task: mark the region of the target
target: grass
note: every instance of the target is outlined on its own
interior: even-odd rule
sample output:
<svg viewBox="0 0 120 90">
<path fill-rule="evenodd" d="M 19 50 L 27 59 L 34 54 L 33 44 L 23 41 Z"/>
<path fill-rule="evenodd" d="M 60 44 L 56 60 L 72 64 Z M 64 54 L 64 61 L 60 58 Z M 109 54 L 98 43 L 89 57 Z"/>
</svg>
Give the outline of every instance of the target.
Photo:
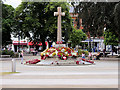
<svg viewBox="0 0 120 90">
<path fill-rule="evenodd" d="M 0 72 L 0 76 L 3 75 L 7 75 L 12 74 L 19 73 L 21 72 Z"/>
</svg>

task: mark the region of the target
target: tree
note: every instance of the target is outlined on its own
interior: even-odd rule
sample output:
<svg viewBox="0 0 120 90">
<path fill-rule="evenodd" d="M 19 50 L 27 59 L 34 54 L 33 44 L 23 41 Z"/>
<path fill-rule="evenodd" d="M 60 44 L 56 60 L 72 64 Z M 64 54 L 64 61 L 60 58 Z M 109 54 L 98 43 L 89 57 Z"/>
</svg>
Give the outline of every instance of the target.
<svg viewBox="0 0 120 90">
<path fill-rule="evenodd" d="M 96 2 L 98 3 L 90 2 L 80 2 L 76 7 L 73 2 L 73 5 L 75 9 L 75 13 L 78 13 L 79 14 L 79 18 L 82 18 L 83 22 L 84 29 L 86 32 L 90 32 L 90 35 L 94 37 L 96 36 L 98 37 L 102 36 L 104 31 L 104 27 L 108 28 L 107 29 L 111 28 L 109 27 L 112 23 L 112 19 L 111 19 L 113 16 L 114 10 L 117 3 L 118 2 Z"/>
<path fill-rule="evenodd" d="M 105 34 L 104 39 L 104 43 L 107 45 L 118 45 L 118 37 L 114 34 L 111 32 L 109 31 L 111 30 L 106 30 L 104 34 Z"/>
<path fill-rule="evenodd" d="M 0 40 L 1 38 L 0 43 L 0 49 L 2 49 L 2 10 L 0 9 Z M 0 1 L 0 8 L 3 8 L 2 7 L 2 1 Z"/>
<path fill-rule="evenodd" d="M 77 29 L 79 30 L 74 29 L 72 32 L 71 37 L 70 35 L 70 39 L 72 42 L 72 46 L 75 47 L 75 45 L 79 45 L 81 42 L 82 41 L 86 39 L 87 37 L 87 35 L 80 29 L 81 30 Z"/>
<path fill-rule="evenodd" d="M 43 45 L 43 49 L 47 48 L 45 46 L 45 41 L 47 36 L 51 37 L 49 39 L 53 41 L 56 41 L 57 35 L 57 18 L 53 15 L 55 14 L 53 13 L 57 11 L 57 7 L 60 6 L 62 7 L 62 11 L 65 11 L 66 15 L 65 17 L 62 17 L 62 29 L 68 30 L 67 31 L 69 33 L 71 29 L 72 31 L 72 22 L 69 14 L 69 10 L 67 4 L 68 3 L 58 2 L 60 3 L 56 2 L 58 3 L 52 2 L 22 2 L 22 4 L 17 7 L 15 11 L 15 18 L 17 23 L 19 24 L 20 19 L 21 20 L 23 21 L 21 27 L 19 27 L 21 32 L 21 36 L 24 37 L 22 38 L 29 37 L 31 41 L 38 42 L 40 42 L 41 41 Z M 62 31 L 64 37 L 65 35 L 65 31 L 63 30 Z M 31 37 L 30 33 L 34 34 Z M 65 38 L 69 38 L 69 34 L 68 36 Z M 15 31 L 17 31 L 16 29 Z M 66 40 L 67 42 L 67 39 Z"/>
<path fill-rule="evenodd" d="M 105 27 L 107 31 L 108 30 L 112 33 L 117 34 L 115 35 L 120 37 L 119 33 L 120 31 L 119 24 L 120 24 L 119 20 L 120 21 L 119 17 L 120 11 L 120 2 L 95 2 L 97 3 L 91 2 L 79 2 L 81 3 L 77 3 L 79 4 L 75 6 L 75 3 L 72 3 L 72 4 L 75 8 L 75 13 L 78 13 L 79 15 L 78 19 L 79 18 L 82 18 L 83 22 L 84 31 L 87 33 L 88 33 L 88 37 L 90 38 L 91 36 L 95 37 L 99 37 L 104 35 L 104 29 Z M 119 41 L 120 43 L 120 38 Z"/>
<path fill-rule="evenodd" d="M 11 36 L 12 28 L 14 20 L 13 21 L 14 13 L 14 9 L 11 5 L 3 4 L 2 5 L 2 45 L 4 46 L 10 43 L 11 43 Z"/>
<path fill-rule="evenodd" d="M 119 45 L 120 43 L 120 32 L 119 34 L 120 30 L 120 2 L 115 5 L 114 14 L 114 19 L 115 25 L 114 23 L 115 27 L 112 31 L 115 32 L 118 37 Z M 114 29 L 115 29 L 115 30 L 114 31 Z"/>
</svg>

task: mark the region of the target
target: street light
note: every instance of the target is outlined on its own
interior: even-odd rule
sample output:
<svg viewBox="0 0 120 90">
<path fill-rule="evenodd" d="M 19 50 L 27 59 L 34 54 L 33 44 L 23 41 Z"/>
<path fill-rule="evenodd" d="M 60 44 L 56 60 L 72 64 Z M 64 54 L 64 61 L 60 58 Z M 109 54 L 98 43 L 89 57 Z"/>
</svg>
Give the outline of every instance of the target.
<svg viewBox="0 0 120 90">
<path fill-rule="evenodd" d="M 20 56 L 20 36 L 21 30 L 20 32 L 21 23 L 24 21 L 20 20 L 19 19 L 19 24 L 18 37 L 18 46 L 19 58 Z"/>
</svg>

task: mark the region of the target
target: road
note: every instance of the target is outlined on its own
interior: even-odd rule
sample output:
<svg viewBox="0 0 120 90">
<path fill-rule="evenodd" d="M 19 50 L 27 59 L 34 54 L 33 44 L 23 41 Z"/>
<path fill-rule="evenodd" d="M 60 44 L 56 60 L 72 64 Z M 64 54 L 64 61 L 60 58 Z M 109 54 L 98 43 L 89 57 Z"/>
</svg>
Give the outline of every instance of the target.
<svg viewBox="0 0 120 90">
<path fill-rule="evenodd" d="M 10 74 L 2 76 L 2 87 L 5 88 L 69 88 L 67 87 L 72 88 L 118 88 L 118 60 L 114 59 L 116 60 L 103 59 L 105 60 L 97 60 L 95 65 L 88 65 L 70 66 L 31 66 L 20 64 L 20 60 L 17 60 L 16 63 L 16 71 L 21 73 Z M 2 67 L 2 72 L 11 72 L 11 62 L 10 60 L 8 61 L 0 61 L 1 64 L 2 62 L 2 66 L 0 66 L 1 69 Z M 34 58 L 37 58 L 34 56 L 26 56 L 25 59 L 26 60 Z M 41 57 L 36 57 L 39 58 Z"/>
</svg>

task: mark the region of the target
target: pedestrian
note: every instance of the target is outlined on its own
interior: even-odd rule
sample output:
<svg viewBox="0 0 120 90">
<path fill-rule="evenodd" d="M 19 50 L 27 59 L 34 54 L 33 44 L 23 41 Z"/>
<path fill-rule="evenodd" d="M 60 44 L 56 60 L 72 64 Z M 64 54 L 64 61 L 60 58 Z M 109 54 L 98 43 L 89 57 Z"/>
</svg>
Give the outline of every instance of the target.
<svg viewBox="0 0 120 90">
<path fill-rule="evenodd" d="M 78 53 L 78 50 L 76 48 L 75 52 Z"/>
<path fill-rule="evenodd" d="M 82 59 L 85 59 L 85 55 L 83 51 L 82 55 Z"/>
<path fill-rule="evenodd" d="M 21 64 L 23 64 L 23 49 L 21 52 Z"/>
<path fill-rule="evenodd" d="M 88 58 L 90 61 L 92 59 L 92 55 L 90 51 L 89 53 Z"/>
<path fill-rule="evenodd" d="M 35 57 L 37 55 L 38 51 L 36 49 L 35 52 Z"/>
<path fill-rule="evenodd" d="M 93 59 L 95 60 L 100 60 L 100 52 L 98 52 L 96 56 L 97 57 Z"/>
</svg>

